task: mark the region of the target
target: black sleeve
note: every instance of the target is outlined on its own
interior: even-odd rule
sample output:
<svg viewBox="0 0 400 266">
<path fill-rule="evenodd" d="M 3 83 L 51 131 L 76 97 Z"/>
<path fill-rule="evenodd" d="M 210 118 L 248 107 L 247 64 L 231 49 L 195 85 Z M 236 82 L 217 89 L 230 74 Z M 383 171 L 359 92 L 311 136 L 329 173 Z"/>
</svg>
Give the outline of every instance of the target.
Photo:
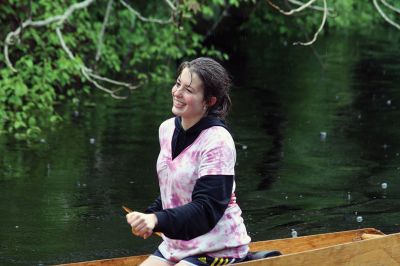
<svg viewBox="0 0 400 266">
<path fill-rule="evenodd" d="M 162 197 L 158 196 L 153 203 L 149 206 L 148 207 L 144 212 L 147 213 L 154 213 L 162 210 L 163 209 L 162 207 L 162 203 L 161 198 Z"/>
<path fill-rule="evenodd" d="M 209 175 L 204 176 L 197 180 L 192 193 L 192 202 L 178 207 L 155 212 L 158 222 L 153 231 L 161 232 L 171 239 L 189 240 L 204 234 L 212 230 L 224 213 L 230 201 L 234 179 L 233 175 Z"/>
</svg>

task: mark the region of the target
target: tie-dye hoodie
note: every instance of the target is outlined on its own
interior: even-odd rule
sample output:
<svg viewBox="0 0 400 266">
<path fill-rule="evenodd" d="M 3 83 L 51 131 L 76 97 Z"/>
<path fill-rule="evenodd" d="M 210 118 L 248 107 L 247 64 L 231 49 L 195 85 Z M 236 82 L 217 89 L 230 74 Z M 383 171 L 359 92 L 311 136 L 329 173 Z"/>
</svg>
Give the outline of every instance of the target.
<svg viewBox="0 0 400 266">
<path fill-rule="evenodd" d="M 235 146 L 231 135 L 224 127 L 214 126 L 203 130 L 191 145 L 185 148 L 179 155 L 172 159 L 171 142 L 175 128 L 174 117 L 162 123 L 159 130 L 160 144 L 160 152 L 157 163 L 157 170 L 159 181 L 162 204 L 164 209 L 176 208 L 191 202 L 193 189 L 198 179 L 214 175 L 234 175 L 234 169 L 236 158 Z M 227 257 L 242 258 L 247 254 L 250 238 L 247 234 L 241 215 L 241 210 L 237 204 L 234 195 L 235 185 L 233 185 L 232 198 L 222 217 L 211 231 L 205 234 L 189 240 L 183 240 L 171 239 L 163 235 L 164 240 L 158 248 L 165 258 L 172 261 L 178 261 L 186 257 L 197 254 L 207 254 L 214 257 Z"/>
</svg>

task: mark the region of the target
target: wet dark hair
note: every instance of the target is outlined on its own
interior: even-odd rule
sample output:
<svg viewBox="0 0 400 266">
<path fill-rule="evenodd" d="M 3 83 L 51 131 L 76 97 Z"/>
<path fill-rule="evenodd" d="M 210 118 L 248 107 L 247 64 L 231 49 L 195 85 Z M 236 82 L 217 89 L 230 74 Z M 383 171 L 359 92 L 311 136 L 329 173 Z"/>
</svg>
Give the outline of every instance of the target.
<svg viewBox="0 0 400 266">
<path fill-rule="evenodd" d="M 226 69 L 219 63 L 213 59 L 205 57 L 201 57 L 190 61 L 186 61 L 181 64 L 178 69 L 178 77 L 184 69 L 187 68 L 191 74 L 196 73 L 200 79 L 202 83 L 204 91 L 204 100 L 208 103 L 213 95 L 217 99 L 216 103 L 208 108 L 207 113 L 209 115 L 215 116 L 224 119 L 227 115 L 231 107 L 232 103 L 229 94 L 232 85 L 232 81 L 230 76 Z"/>
</svg>

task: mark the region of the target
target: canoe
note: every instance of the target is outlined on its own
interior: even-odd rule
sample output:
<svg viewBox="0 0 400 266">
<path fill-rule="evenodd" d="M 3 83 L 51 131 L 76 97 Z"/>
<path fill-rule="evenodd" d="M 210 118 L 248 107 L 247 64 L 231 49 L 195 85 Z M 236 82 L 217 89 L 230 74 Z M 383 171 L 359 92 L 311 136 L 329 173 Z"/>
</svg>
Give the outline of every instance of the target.
<svg viewBox="0 0 400 266">
<path fill-rule="evenodd" d="M 252 252 L 267 250 L 279 250 L 282 254 L 281 256 L 268 258 L 245 262 L 234 264 L 237 265 L 256 266 L 311 265 L 348 265 L 352 266 L 367 265 L 383 265 L 387 266 L 396 265 L 400 265 L 400 233 L 387 235 L 378 230 L 369 228 L 355 230 L 313 235 L 301 237 L 254 242 L 249 245 Z M 62 265 L 75 266 L 90 266 L 129 265 L 133 266 L 138 265 L 149 256 L 147 255 L 136 256 L 72 263 Z"/>
</svg>

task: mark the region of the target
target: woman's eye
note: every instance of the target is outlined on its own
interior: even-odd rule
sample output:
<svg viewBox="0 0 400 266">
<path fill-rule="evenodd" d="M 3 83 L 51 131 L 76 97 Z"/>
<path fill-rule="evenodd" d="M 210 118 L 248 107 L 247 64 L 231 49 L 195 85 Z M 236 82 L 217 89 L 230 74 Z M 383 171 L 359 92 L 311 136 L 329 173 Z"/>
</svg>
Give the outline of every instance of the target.
<svg viewBox="0 0 400 266">
<path fill-rule="evenodd" d="M 190 93 L 192 93 L 192 90 L 191 89 L 187 87 L 186 90 L 187 91 Z"/>
</svg>

